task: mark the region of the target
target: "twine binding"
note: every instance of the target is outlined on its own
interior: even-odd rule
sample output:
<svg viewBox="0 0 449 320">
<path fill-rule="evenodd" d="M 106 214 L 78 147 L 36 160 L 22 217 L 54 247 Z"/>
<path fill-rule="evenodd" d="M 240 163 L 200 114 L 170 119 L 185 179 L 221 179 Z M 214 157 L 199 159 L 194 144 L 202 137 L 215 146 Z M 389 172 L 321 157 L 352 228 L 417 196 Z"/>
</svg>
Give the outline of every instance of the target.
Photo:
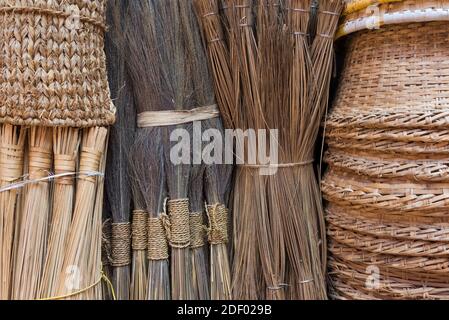
<svg viewBox="0 0 449 320">
<path fill-rule="evenodd" d="M 145 211 L 141 210 L 134 210 L 132 217 L 133 217 L 132 222 L 132 249 L 135 251 L 143 251 L 147 249 L 148 240 L 147 233 L 148 219 L 148 215 Z"/>
<path fill-rule="evenodd" d="M 166 233 L 166 235 L 171 247 L 181 249 L 190 247 L 190 224 L 189 199 L 178 199 L 176 200 L 169 200 L 166 206 L 168 210 L 168 216 L 166 212 L 161 216 L 162 220 Z"/>
<path fill-rule="evenodd" d="M 190 248 L 194 249 L 202 247 L 206 244 L 205 240 L 206 234 L 206 228 L 204 225 L 203 213 L 201 212 L 197 212 L 199 213 L 191 213 L 190 216 L 190 238 L 191 236 L 190 244 Z"/>
<path fill-rule="evenodd" d="M 126 266 L 131 264 L 131 223 L 112 223 L 112 237 L 111 241 L 112 253 L 112 267 L 121 267 Z"/>
<path fill-rule="evenodd" d="M 202 121 L 211 119 L 216 118 L 220 116 L 218 106 L 215 104 L 209 106 L 201 107 L 190 110 L 178 110 L 156 111 L 149 111 L 138 114 L 137 124 L 139 128 L 159 127 L 168 126 L 180 125 L 189 123 L 197 121 Z"/>
<path fill-rule="evenodd" d="M 226 207 L 222 204 L 218 204 L 212 205 L 206 205 L 206 210 L 209 221 L 208 236 L 209 243 L 213 245 L 226 244 L 228 241 L 228 211 Z"/>
<path fill-rule="evenodd" d="M 154 261 L 165 260 L 169 258 L 169 252 L 168 243 L 162 218 L 148 218 L 148 259 Z"/>
</svg>

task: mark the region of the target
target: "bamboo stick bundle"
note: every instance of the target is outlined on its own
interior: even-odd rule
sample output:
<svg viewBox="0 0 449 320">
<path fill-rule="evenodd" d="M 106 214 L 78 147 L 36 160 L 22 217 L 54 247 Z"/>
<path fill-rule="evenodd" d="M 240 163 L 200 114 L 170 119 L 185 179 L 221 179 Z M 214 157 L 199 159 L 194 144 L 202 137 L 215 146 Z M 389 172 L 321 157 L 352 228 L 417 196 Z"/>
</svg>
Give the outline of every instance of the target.
<svg viewBox="0 0 449 320">
<path fill-rule="evenodd" d="M 112 232 L 112 248 L 113 282 L 118 300 L 128 300 L 130 296 L 131 270 L 131 219 L 132 204 L 131 187 L 129 179 L 129 152 L 134 139 L 136 122 L 132 94 L 131 82 L 127 75 L 125 64 L 125 58 L 114 43 L 114 39 L 118 37 L 120 26 L 112 26 L 106 37 L 106 54 L 109 59 L 108 72 L 112 98 L 117 108 L 116 124 L 111 127 L 110 140 L 110 149 L 106 177 L 106 190 L 113 217 Z M 111 7 L 115 3 L 111 2 L 107 11 L 109 24 L 120 23 L 120 16 L 114 17 L 119 8 Z M 140 276 L 133 274 L 132 276 Z"/>
<path fill-rule="evenodd" d="M 11 296 L 11 282 L 12 273 L 14 228 L 17 218 L 17 214 L 16 205 L 18 197 L 18 190 L 2 190 L 0 193 L 0 257 L 0 300 L 8 300 Z M 7 186 L 21 178 L 23 173 L 24 157 L 24 150 L 26 135 L 26 131 L 23 127 L 6 124 L 0 125 L 0 189 Z"/>
<path fill-rule="evenodd" d="M 55 179 L 52 195 L 52 210 L 48 243 L 48 248 L 43 271 L 42 280 L 39 292 L 41 298 L 56 296 L 58 276 L 61 274 L 67 237 L 71 223 L 74 200 L 75 188 L 75 180 L 73 176 L 67 176 Z M 79 130 L 75 128 L 54 128 L 53 133 L 54 171 L 55 175 L 73 174 L 76 170 L 79 145 L 80 141 L 79 136 Z"/>
<path fill-rule="evenodd" d="M 43 181 L 25 186 L 22 210 L 20 220 L 20 230 L 14 267 L 14 274 L 12 298 L 20 300 L 34 299 L 39 297 L 38 292 L 41 279 L 46 251 L 48 231 L 48 224 L 50 204 L 50 185 L 49 181 Z M 52 168 L 52 129 L 44 127 L 31 127 L 28 143 L 29 144 L 28 153 L 28 178 L 32 181 L 47 177 Z"/>
<path fill-rule="evenodd" d="M 101 269 L 98 269 L 98 265 L 90 266 L 89 263 L 92 259 L 91 255 L 96 255 L 101 251 L 96 247 L 101 245 L 101 237 L 97 240 L 98 227 L 98 223 L 101 228 L 101 217 L 99 224 L 96 218 L 99 214 L 95 211 L 101 211 L 97 208 L 97 188 L 99 184 L 98 179 L 95 175 L 101 170 L 101 165 L 108 129 L 100 127 L 94 127 L 83 130 L 79 167 L 80 175 L 77 182 L 77 187 L 72 221 L 68 237 L 62 272 L 59 277 L 57 296 L 61 296 L 68 299 L 100 299 L 97 289 L 99 282 Z M 94 267 L 96 272 L 91 272 Z"/>
</svg>

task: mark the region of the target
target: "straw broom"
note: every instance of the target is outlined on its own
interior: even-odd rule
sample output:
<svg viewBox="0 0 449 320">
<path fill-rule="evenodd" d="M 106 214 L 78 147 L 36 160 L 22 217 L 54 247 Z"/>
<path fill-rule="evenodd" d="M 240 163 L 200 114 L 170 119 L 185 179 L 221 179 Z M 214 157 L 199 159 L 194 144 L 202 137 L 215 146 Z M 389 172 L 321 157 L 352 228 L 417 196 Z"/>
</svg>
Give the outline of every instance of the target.
<svg viewBox="0 0 449 320">
<path fill-rule="evenodd" d="M 131 166 L 134 162 L 133 155 L 136 155 L 142 151 L 136 149 L 135 151 L 131 152 L 129 157 L 130 163 L 131 186 L 132 186 L 134 208 L 133 212 L 132 233 L 132 246 L 133 250 L 132 265 L 132 276 L 130 292 L 130 300 L 146 300 L 148 271 L 147 270 L 148 263 L 147 258 L 148 228 L 148 214 L 143 196 L 140 187 L 139 180 L 143 178 L 140 176 L 141 172 L 134 172 Z"/>
<path fill-rule="evenodd" d="M 165 198 L 168 198 L 164 164 L 165 160 L 162 145 L 162 138 L 165 128 L 139 128 L 130 156 L 130 161 L 133 174 L 133 189 L 139 188 L 144 204 L 143 209 L 138 206 L 134 209 L 142 209 L 148 212 L 148 277 L 146 295 L 149 300 L 167 300 L 171 298 L 170 277 L 168 246 L 164 228 L 162 224 L 161 215 L 164 211 Z M 124 31 L 119 39 L 119 47 L 129 59 L 128 65 L 133 83 L 137 110 L 139 114 L 147 111 L 162 110 L 169 106 L 163 103 L 164 99 L 162 88 L 163 75 L 160 68 L 162 61 L 158 51 L 158 44 L 156 36 L 156 23 L 154 2 L 133 1 L 128 3 L 125 9 L 126 14 L 123 19 Z"/>
<path fill-rule="evenodd" d="M 30 184 L 25 187 L 22 209 L 20 220 L 20 231 L 18 240 L 17 251 L 14 268 L 14 277 L 12 299 L 23 300 L 34 299 L 38 297 L 38 293 L 46 251 L 48 226 L 50 203 L 50 185 L 49 181 L 43 181 Z M 29 174 L 28 179 L 32 181 L 48 176 L 52 166 L 52 129 L 43 127 L 31 127 L 28 143 L 28 170 Z"/>
<path fill-rule="evenodd" d="M 167 204 L 167 210 L 170 226 L 167 233 L 171 248 L 171 270 L 172 300 L 188 300 L 193 298 L 191 276 L 190 246 L 189 206 L 188 193 L 191 164 L 177 164 L 172 162 L 171 155 L 178 143 L 171 141 L 170 137 L 173 130 L 182 129 L 192 135 L 192 124 L 185 124 L 176 126 L 167 126 L 163 135 L 165 159 L 165 166 L 169 196 L 170 199 Z M 166 97 L 164 104 L 168 105 L 171 110 L 188 110 L 196 107 L 192 96 L 193 86 L 190 76 L 192 69 L 187 60 L 187 54 L 183 37 L 181 14 L 179 1 L 156 1 L 157 32 L 164 35 L 164 39 L 159 46 L 162 61 L 161 68 L 164 79 L 161 95 Z"/>
<path fill-rule="evenodd" d="M 117 108 L 116 123 L 110 130 L 110 147 L 106 178 L 106 190 L 113 216 L 112 235 L 114 244 L 112 261 L 113 269 L 113 281 L 118 300 L 128 300 L 130 296 L 131 269 L 130 248 L 131 226 L 130 221 L 132 201 L 131 196 L 131 187 L 129 179 L 128 159 L 130 148 L 134 139 L 136 120 L 133 104 L 131 82 L 127 76 L 124 57 L 115 46 L 113 38 L 117 38 L 120 26 L 113 26 L 106 37 L 106 52 L 109 59 L 108 74 L 112 97 Z M 115 22 L 120 23 L 120 17 L 112 17 L 117 8 L 108 7 L 108 18 L 110 25 Z M 124 232 L 123 234 L 116 232 Z"/>
<path fill-rule="evenodd" d="M 148 276 L 146 292 L 146 298 L 149 300 L 168 300 L 171 298 L 170 289 L 170 275 L 168 249 L 168 245 L 160 214 L 163 212 L 167 196 L 166 183 L 164 168 L 164 158 L 162 142 L 162 128 L 144 128 L 140 129 L 130 154 L 130 162 L 132 166 L 132 178 L 136 207 L 146 212 L 150 212 L 148 219 Z"/>
<path fill-rule="evenodd" d="M 91 255 L 96 255 L 98 250 L 97 245 L 91 246 L 94 241 L 101 245 L 101 234 L 97 229 L 101 229 L 101 211 L 95 206 L 99 206 L 97 199 L 97 191 L 98 179 L 92 175 L 101 169 L 101 164 L 106 145 L 105 146 L 108 129 L 100 127 L 95 127 L 84 129 L 82 138 L 79 170 L 81 174 L 78 178 L 73 216 L 68 237 L 62 272 L 59 277 L 57 296 L 67 296 L 66 299 L 75 299 L 79 300 L 88 299 L 94 297 L 99 286 L 95 286 L 88 290 L 82 291 L 92 285 L 99 279 L 91 280 L 99 275 L 91 270 L 97 266 L 90 266 L 89 264 L 92 260 Z M 82 292 L 73 296 L 70 295 L 77 293 L 80 289 Z M 100 217 L 99 221 L 95 220 L 98 215 Z M 97 240 L 97 232 L 100 236 Z"/>
<path fill-rule="evenodd" d="M 113 299 L 116 299 L 115 291 L 112 284 L 109 280 L 104 278 L 104 272 L 102 264 L 101 246 L 102 244 L 102 219 L 105 183 L 104 173 L 105 173 L 107 161 L 108 130 L 106 130 L 106 134 L 105 149 L 101 155 L 99 171 L 102 175 L 97 177 L 97 186 L 92 223 L 92 236 L 89 242 L 90 244 L 88 251 L 89 252 L 88 257 L 88 283 L 95 284 L 91 290 L 86 292 L 88 294 L 86 298 L 92 300 L 104 300 L 103 291 L 103 282 L 109 287 L 108 293 L 113 296 Z"/>
<path fill-rule="evenodd" d="M 190 218 L 191 240 L 190 246 L 191 250 L 192 278 L 192 290 L 193 294 L 191 298 L 193 300 L 208 300 L 210 299 L 208 259 L 207 254 L 207 248 L 205 244 L 204 215 L 204 209 L 203 184 L 204 166 L 200 165 L 195 165 L 192 167 L 191 184 L 189 195 L 191 211 Z"/>
<path fill-rule="evenodd" d="M 53 200 L 47 256 L 46 256 L 40 291 L 40 298 L 52 297 L 56 294 L 58 277 L 61 273 L 67 237 L 71 223 L 74 199 L 75 187 L 75 180 L 73 176 L 68 176 L 55 179 L 53 191 Z M 78 156 L 79 140 L 79 130 L 74 128 L 54 128 L 53 134 L 54 170 L 56 175 L 76 172 Z"/>
<path fill-rule="evenodd" d="M 16 206 L 18 190 L 8 190 L 0 192 L 0 270 L 0 300 L 8 300 L 11 296 L 11 283 L 13 251 L 14 227 L 17 213 Z M 26 136 L 26 131 L 23 127 L 6 124 L 0 125 L 0 188 L 6 187 L 18 180 L 22 176 L 23 170 L 24 152 L 24 148 Z"/>
</svg>

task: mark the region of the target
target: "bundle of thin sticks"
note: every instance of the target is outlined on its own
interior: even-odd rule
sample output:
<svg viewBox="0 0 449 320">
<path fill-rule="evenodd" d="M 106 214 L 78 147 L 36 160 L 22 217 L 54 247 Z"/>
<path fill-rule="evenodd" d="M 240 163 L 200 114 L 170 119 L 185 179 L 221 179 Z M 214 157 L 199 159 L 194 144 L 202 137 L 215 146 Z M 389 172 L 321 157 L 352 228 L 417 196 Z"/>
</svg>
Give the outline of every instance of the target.
<svg viewBox="0 0 449 320">
<path fill-rule="evenodd" d="M 208 45 L 209 60 L 212 67 L 220 109 L 230 121 L 227 126 L 242 129 L 278 129 L 277 143 L 266 148 L 279 148 L 279 164 L 267 165 L 258 159 L 255 164 L 245 163 L 237 169 L 234 193 L 234 244 L 233 289 L 234 299 L 325 299 L 325 236 L 320 194 L 313 167 L 313 154 L 321 119 L 326 110 L 332 65 L 333 35 L 343 4 L 338 0 L 320 1 L 316 36 L 311 47 L 309 33 L 310 1 L 288 0 L 284 1 L 266 0 L 255 1 L 241 0 L 224 0 L 226 27 L 220 22 L 218 0 L 196 0 L 197 13 Z M 264 177 L 259 174 L 261 169 L 275 169 L 273 174 Z"/>
<path fill-rule="evenodd" d="M 117 121 L 111 129 L 109 143 L 109 152 L 106 175 L 106 188 L 109 206 L 112 212 L 112 238 L 111 245 L 112 252 L 113 282 L 118 300 L 128 300 L 131 294 L 133 299 L 137 299 L 139 289 L 144 291 L 146 279 L 145 262 L 145 247 L 133 253 L 131 262 L 131 234 L 136 233 L 131 226 L 139 228 L 140 215 L 133 215 L 135 221 L 131 224 L 132 199 L 131 185 L 129 177 L 129 155 L 131 146 L 134 140 L 136 122 L 132 94 L 131 82 L 128 78 L 124 58 L 115 46 L 114 40 L 120 27 L 112 26 L 106 36 L 106 52 L 108 60 L 108 76 L 111 92 L 111 96 L 117 108 Z M 120 17 L 114 17 L 118 10 L 111 7 L 114 3 L 110 1 L 108 9 L 108 21 L 110 25 L 116 22 L 120 22 Z M 144 278 L 144 281 L 136 281 L 140 278 Z M 130 285 L 134 290 L 130 293 Z M 139 297 L 144 298 L 144 294 Z M 145 229 L 145 221 L 143 221 Z"/>
<path fill-rule="evenodd" d="M 8 190 L 0 193 L 0 267 L 0 300 L 7 300 L 11 298 L 11 283 L 13 251 L 14 227 L 18 217 L 16 208 L 18 196 L 18 190 Z M 0 126 L 0 189 L 13 183 L 21 177 L 23 172 L 26 131 L 23 127 L 4 124 Z"/>
</svg>

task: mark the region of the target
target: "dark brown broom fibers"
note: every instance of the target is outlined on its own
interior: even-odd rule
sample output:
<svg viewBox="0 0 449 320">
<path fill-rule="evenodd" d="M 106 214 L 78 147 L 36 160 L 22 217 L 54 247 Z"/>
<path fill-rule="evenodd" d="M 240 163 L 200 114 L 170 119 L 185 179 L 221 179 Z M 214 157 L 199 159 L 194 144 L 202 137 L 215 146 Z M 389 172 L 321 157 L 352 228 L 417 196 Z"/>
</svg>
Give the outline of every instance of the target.
<svg viewBox="0 0 449 320">
<path fill-rule="evenodd" d="M 131 219 L 132 206 L 131 187 L 129 179 L 129 163 L 128 159 L 131 146 L 134 140 L 136 122 L 132 94 L 131 82 L 128 78 L 124 55 L 116 46 L 113 39 L 119 37 L 121 25 L 111 27 L 106 35 L 106 52 L 108 60 L 108 76 L 111 92 L 111 96 L 117 109 L 115 125 L 111 127 L 109 140 L 110 144 L 106 176 L 106 193 L 112 213 L 112 256 L 113 276 L 112 280 L 118 300 L 128 300 L 130 296 L 131 274 Z M 121 9 L 112 7 L 116 2 L 109 2 L 108 13 L 108 21 L 110 25 L 116 23 L 121 24 L 121 15 L 113 16 Z M 132 278 L 141 276 L 133 273 Z"/>
</svg>

